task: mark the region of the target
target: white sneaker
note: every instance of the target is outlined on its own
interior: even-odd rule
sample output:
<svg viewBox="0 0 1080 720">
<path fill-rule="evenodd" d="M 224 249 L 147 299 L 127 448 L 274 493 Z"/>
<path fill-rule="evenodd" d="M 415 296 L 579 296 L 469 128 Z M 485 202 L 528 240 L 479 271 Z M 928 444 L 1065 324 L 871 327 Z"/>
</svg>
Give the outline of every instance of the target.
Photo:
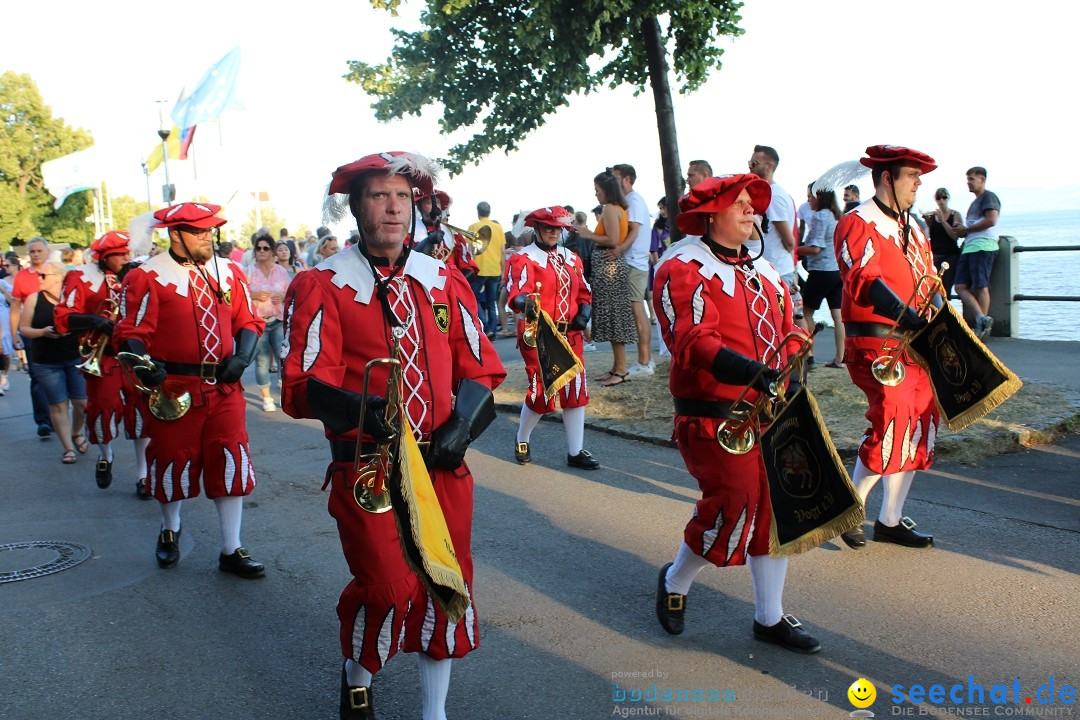
<svg viewBox="0 0 1080 720">
<path fill-rule="evenodd" d="M 263 410 L 266 412 L 273 412 L 277 409 L 273 397 L 263 397 Z"/>
<path fill-rule="evenodd" d="M 583 352 L 596 352 L 596 345 L 592 343 L 583 343 Z"/>
<path fill-rule="evenodd" d="M 0 378 L 0 391 L 6 391 L 10 389 L 10 384 L 8 379 L 6 375 Z"/>
<path fill-rule="evenodd" d="M 636 363 L 628 368 L 627 374 L 631 376 L 648 375 L 654 375 L 654 367 L 652 361 L 649 365 L 641 365 L 640 363 Z"/>
<path fill-rule="evenodd" d="M 993 318 L 987 315 L 979 318 L 975 324 L 975 333 L 981 340 L 987 337 L 992 329 L 993 325 Z"/>
</svg>

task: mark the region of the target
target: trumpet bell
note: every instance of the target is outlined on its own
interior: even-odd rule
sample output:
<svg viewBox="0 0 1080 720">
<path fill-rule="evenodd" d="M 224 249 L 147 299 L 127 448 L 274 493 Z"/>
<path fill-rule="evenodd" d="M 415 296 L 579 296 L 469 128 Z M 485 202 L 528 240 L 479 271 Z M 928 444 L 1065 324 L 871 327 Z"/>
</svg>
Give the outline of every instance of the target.
<svg viewBox="0 0 1080 720">
<path fill-rule="evenodd" d="M 522 341 L 526 346 L 534 348 L 536 347 L 536 335 L 537 329 L 535 324 L 531 324 L 522 331 Z"/>
<path fill-rule="evenodd" d="M 752 427 L 748 425 L 741 430 L 734 430 L 729 427 L 729 422 L 725 421 L 717 428 L 717 441 L 723 449 L 732 454 L 743 455 L 749 452 L 754 446 L 756 442 L 756 435 Z"/>
<path fill-rule="evenodd" d="M 77 365 L 76 368 L 90 375 L 98 377 L 102 377 L 103 375 L 100 363 L 100 356 L 96 354 L 90 354 L 85 361 Z"/>
<path fill-rule="evenodd" d="M 904 380 L 906 376 L 906 370 L 903 364 L 894 360 L 894 356 L 890 355 L 883 355 L 875 360 L 871 366 L 871 373 L 878 382 L 885 386 L 894 387 L 900 385 Z"/>
<path fill-rule="evenodd" d="M 357 475 L 353 488 L 354 498 L 359 507 L 368 512 L 377 514 L 385 513 L 391 509 L 391 500 L 389 490 L 384 486 L 382 490 L 377 492 L 373 489 L 378 473 L 378 467 L 374 463 L 364 466 Z"/>
<path fill-rule="evenodd" d="M 174 421 L 184 416 L 191 407 L 191 395 L 180 384 L 167 382 L 160 389 L 153 392 L 149 400 L 149 408 L 154 417 L 163 421 Z"/>
</svg>

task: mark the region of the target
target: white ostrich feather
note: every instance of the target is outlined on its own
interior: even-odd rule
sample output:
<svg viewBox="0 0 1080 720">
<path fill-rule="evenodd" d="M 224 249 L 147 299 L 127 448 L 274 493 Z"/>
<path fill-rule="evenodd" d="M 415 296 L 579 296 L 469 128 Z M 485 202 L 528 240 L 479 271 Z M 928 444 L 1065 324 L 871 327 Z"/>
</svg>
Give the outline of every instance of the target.
<svg viewBox="0 0 1080 720">
<path fill-rule="evenodd" d="M 858 179 L 870 173 L 870 168 L 865 167 L 857 159 L 840 163 L 834 166 L 821 175 L 813 184 L 811 189 L 812 193 L 837 190 L 853 183 Z"/>
<path fill-rule="evenodd" d="M 433 185 L 437 184 L 439 179 L 442 168 L 438 163 L 420 154 L 407 152 L 399 156 L 392 156 L 388 161 L 387 171 L 393 173 L 424 176 L 431 179 Z"/>
</svg>

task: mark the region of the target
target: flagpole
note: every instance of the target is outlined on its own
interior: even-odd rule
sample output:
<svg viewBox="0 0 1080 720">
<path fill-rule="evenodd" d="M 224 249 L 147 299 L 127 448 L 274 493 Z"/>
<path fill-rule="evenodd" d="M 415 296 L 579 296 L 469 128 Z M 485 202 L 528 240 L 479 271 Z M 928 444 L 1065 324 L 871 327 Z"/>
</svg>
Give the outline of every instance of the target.
<svg viewBox="0 0 1080 720">
<path fill-rule="evenodd" d="M 163 189 L 163 200 L 166 205 L 170 204 L 174 198 L 174 194 L 170 192 L 171 188 L 168 164 L 168 153 L 167 141 L 172 131 L 165 123 L 163 111 L 165 100 L 159 100 L 159 129 L 157 134 L 161 139 L 164 171 L 165 175 L 165 186 Z"/>
<path fill-rule="evenodd" d="M 103 188 L 107 205 L 106 227 L 109 229 L 113 229 L 113 212 L 111 200 L 111 195 L 108 191 L 107 186 L 103 182 Z"/>
</svg>

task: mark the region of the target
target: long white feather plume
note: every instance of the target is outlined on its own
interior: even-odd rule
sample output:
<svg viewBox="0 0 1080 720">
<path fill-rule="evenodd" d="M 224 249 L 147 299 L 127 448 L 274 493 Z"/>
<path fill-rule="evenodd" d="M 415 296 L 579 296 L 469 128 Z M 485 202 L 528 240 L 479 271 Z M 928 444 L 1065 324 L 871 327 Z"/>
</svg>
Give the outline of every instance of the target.
<svg viewBox="0 0 1080 720">
<path fill-rule="evenodd" d="M 349 196 L 345 193 L 329 194 L 329 187 L 330 183 L 328 182 L 323 194 L 324 198 L 322 206 L 322 219 L 323 225 L 335 225 L 345 219 L 349 212 Z"/>
<path fill-rule="evenodd" d="M 870 168 L 863 166 L 857 159 L 840 163 L 834 166 L 821 175 L 812 185 L 811 192 L 833 191 L 845 187 L 860 178 L 870 173 Z"/>
<path fill-rule="evenodd" d="M 430 178 L 433 185 L 438 184 L 442 167 L 436 162 L 422 155 L 415 153 L 407 152 L 402 155 L 394 157 L 388 161 L 387 171 L 394 173 L 424 176 Z"/>
</svg>

